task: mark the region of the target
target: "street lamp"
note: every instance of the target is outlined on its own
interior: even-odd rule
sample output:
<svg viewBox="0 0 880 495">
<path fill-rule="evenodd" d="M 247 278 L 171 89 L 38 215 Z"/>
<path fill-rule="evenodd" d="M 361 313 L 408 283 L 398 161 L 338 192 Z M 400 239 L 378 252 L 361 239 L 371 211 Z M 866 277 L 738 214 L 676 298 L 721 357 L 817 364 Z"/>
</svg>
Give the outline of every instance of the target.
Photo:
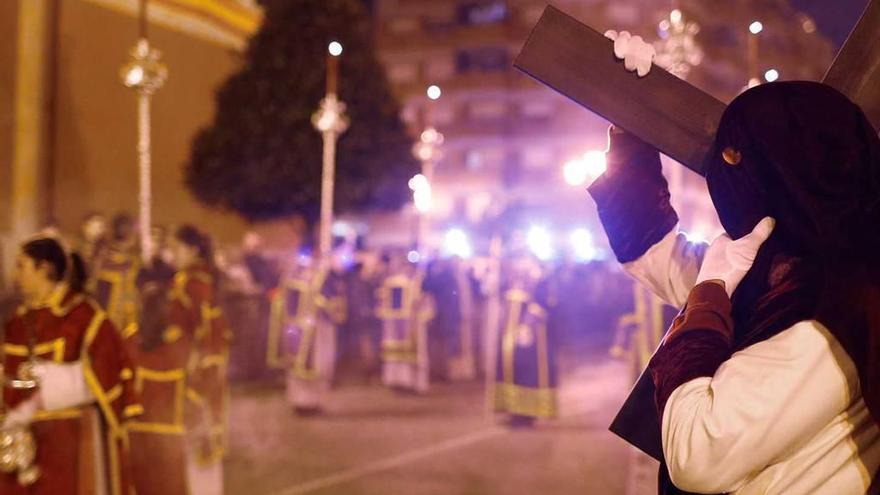
<svg viewBox="0 0 880 495">
<path fill-rule="evenodd" d="M 431 184 L 423 174 L 416 174 L 409 182 L 409 187 L 413 192 L 413 198 L 415 207 L 419 214 L 424 215 L 428 213 L 431 207 L 432 203 Z"/>
<path fill-rule="evenodd" d="M 424 256 L 427 245 L 427 239 L 430 227 L 430 220 L 429 213 L 431 198 L 431 185 L 433 181 L 433 170 L 436 163 L 442 156 L 441 146 L 446 138 L 431 124 L 433 106 L 442 94 L 442 90 L 437 85 L 432 85 L 427 88 L 426 92 L 429 102 L 425 117 L 425 126 L 412 150 L 415 157 L 421 162 L 422 168 L 421 174 L 417 175 L 413 180 L 420 177 L 419 184 L 425 184 L 421 187 L 421 191 L 413 189 L 416 208 L 419 213 L 418 222 L 417 241 L 418 251 Z M 419 198 L 421 193 L 423 207 L 420 207 Z M 409 186 L 413 186 L 412 180 Z"/>
<path fill-rule="evenodd" d="M 139 226 L 141 257 L 145 262 L 152 256 L 151 215 L 151 96 L 163 86 L 168 76 L 168 69 L 161 61 L 161 53 L 150 45 L 147 36 L 147 0 L 141 0 L 139 16 L 139 39 L 130 52 L 130 60 L 120 69 L 120 78 L 125 86 L 134 90 L 137 95 L 138 140 L 137 147 L 139 178 Z"/>
<path fill-rule="evenodd" d="M 700 32 L 700 27 L 697 23 L 685 20 L 680 9 L 676 8 L 670 12 L 668 18 L 659 22 L 658 33 L 661 39 L 656 43 L 657 51 L 655 62 L 675 75 L 683 79 L 687 78 L 692 68 L 700 64 L 703 58 L 703 50 L 696 41 L 695 36 Z"/>
<path fill-rule="evenodd" d="M 335 176 L 336 144 L 338 137 L 347 130 L 350 122 L 346 114 L 346 104 L 337 98 L 338 70 L 339 58 L 343 50 L 341 43 L 334 41 L 328 45 L 327 61 L 326 94 L 321 101 L 318 109 L 312 116 L 312 123 L 316 130 L 321 133 L 323 142 L 321 203 L 320 211 L 319 240 L 319 255 L 322 262 L 327 262 L 331 250 L 333 215 L 333 200 Z"/>
<path fill-rule="evenodd" d="M 759 21 L 754 21 L 749 25 L 749 30 L 751 34 L 756 35 L 761 33 L 763 29 L 763 24 Z"/>
<path fill-rule="evenodd" d="M 750 35 L 747 42 L 748 57 L 747 61 L 748 79 L 747 88 L 751 88 L 760 84 L 758 64 L 759 50 L 759 40 L 758 36 L 763 30 L 763 25 L 760 21 L 754 20 L 749 26 Z"/>
</svg>

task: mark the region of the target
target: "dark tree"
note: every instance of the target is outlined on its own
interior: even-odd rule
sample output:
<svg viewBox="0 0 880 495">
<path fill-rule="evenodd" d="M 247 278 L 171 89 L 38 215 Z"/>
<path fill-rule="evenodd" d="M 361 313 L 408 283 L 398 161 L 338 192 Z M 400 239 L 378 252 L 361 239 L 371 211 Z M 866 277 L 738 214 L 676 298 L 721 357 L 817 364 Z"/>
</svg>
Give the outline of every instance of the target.
<svg viewBox="0 0 880 495">
<path fill-rule="evenodd" d="M 375 55 L 370 19 L 362 0 L 263 0 L 265 23 L 250 42 L 241 71 L 230 78 L 217 93 L 218 111 L 212 126 L 202 130 L 196 138 L 186 173 L 186 184 L 202 203 L 236 212 L 250 220 L 268 220 L 298 213 L 313 221 L 319 212 L 322 159 L 322 139 L 310 121 L 325 91 L 325 60 L 328 42 L 338 40 L 345 48 L 340 63 L 339 94 L 348 107 L 351 125 L 338 141 L 335 199 L 336 211 L 397 208 L 411 198 L 407 183 L 419 166 L 411 154 L 412 140 L 400 118 L 400 106 L 391 93 L 384 71 Z"/>
</svg>

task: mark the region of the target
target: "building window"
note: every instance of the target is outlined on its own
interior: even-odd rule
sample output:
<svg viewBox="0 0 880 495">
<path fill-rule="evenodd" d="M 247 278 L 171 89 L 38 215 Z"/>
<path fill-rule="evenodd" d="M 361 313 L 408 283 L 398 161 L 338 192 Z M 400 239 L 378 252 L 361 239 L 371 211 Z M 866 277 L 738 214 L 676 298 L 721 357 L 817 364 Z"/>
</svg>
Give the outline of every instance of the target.
<svg viewBox="0 0 880 495">
<path fill-rule="evenodd" d="M 490 169 L 499 167 L 504 162 L 505 156 L 505 150 L 502 148 L 484 148 L 480 149 L 472 149 L 465 152 L 464 162 L 466 167 L 471 170 L 480 170 L 486 168 Z"/>
<path fill-rule="evenodd" d="M 426 62 L 425 75 L 428 80 L 432 82 L 439 82 L 450 79 L 455 74 L 455 64 L 452 57 L 442 57 L 432 58 Z"/>
<path fill-rule="evenodd" d="M 554 114 L 555 106 L 552 102 L 540 99 L 534 99 L 522 103 L 520 108 L 521 114 L 525 117 L 535 119 L 545 119 L 550 117 Z"/>
<path fill-rule="evenodd" d="M 418 76 L 418 65 L 414 63 L 409 63 L 393 62 L 388 65 L 388 78 L 394 83 L 409 83 L 415 81 Z"/>
<path fill-rule="evenodd" d="M 509 13 L 506 0 L 494 0 L 492 1 L 481 1 L 477 2 L 473 1 L 464 3 L 459 6 L 458 14 L 459 22 L 465 25 L 482 25 L 499 23 L 504 22 L 507 18 Z"/>
<path fill-rule="evenodd" d="M 399 35 L 410 34 L 416 32 L 419 27 L 419 21 L 414 18 L 395 18 L 388 21 L 388 29 L 392 34 Z"/>
<path fill-rule="evenodd" d="M 505 101 L 491 100 L 477 100 L 469 103 L 469 116 L 475 120 L 491 120 L 500 119 L 506 116 L 507 112 L 507 105 Z"/>
<path fill-rule="evenodd" d="M 510 57 L 507 50 L 502 47 L 484 47 L 472 49 L 461 50 L 457 53 L 456 64 L 456 68 L 459 73 L 478 72 L 504 71 L 509 69 L 511 65 Z"/>
</svg>

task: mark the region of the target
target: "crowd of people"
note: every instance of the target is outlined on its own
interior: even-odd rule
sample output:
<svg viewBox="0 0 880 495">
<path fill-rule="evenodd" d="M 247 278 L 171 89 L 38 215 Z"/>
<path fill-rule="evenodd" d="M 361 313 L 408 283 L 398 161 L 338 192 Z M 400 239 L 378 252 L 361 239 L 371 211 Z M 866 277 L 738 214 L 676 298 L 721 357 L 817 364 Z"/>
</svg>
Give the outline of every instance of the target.
<svg viewBox="0 0 880 495">
<path fill-rule="evenodd" d="M 0 492 L 12 494 L 70 493 L 72 486 L 80 493 L 117 494 L 222 493 L 222 460 L 226 446 L 227 366 L 231 333 L 218 303 L 219 281 L 209 238 L 193 226 L 180 226 L 151 260 L 140 260 L 133 220 L 125 214 L 116 216 L 106 236 L 94 216 L 85 223 L 82 238 L 69 242 L 50 230 L 23 242 L 17 255 L 15 277 L 19 302 L 4 330 L 2 361 L 5 387 L 0 434 Z"/>
<path fill-rule="evenodd" d="M 557 415 L 558 357 L 561 343 L 610 342 L 613 325 L 630 302 L 630 285 L 610 263 L 548 265 L 522 249 L 496 258 L 439 258 L 420 263 L 408 261 L 405 251 L 368 252 L 341 248 L 332 258 L 321 263 L 302 253 L 278 255 L 262 248 L 259 237 L 249 232 L 239 248 L 215 252 L 211 238 L 192 225 L 153 229 L 152 254 L 144 261 L 135 220 L 123 212 L 106 221 L 101 214 L 88 215 L 78 235 L 65 237 L 51 228 L 22 244 L 16 268 L 17 305 L 4 334 L 4 371 L 14 386 L 6 394 L 3 431 L 15 433 L 18 461 L 0 481 L 3 493 L 24 493 L 39 480 L 40 494 L 74 483 L 94 484 L 95 493 L 126 493 L 131 486 L 139 493 L 222 493 L 222 462 L 226 447 L 229 376 L 245 380 L 283 375 L 288 402 L 299 417 L 324 414 L 328 397 L 340 380 L 352 378 L 405 395 L 427 394 L 432 383 L 484 379 L 495 411 L 514 428 Z"/>
</svg>

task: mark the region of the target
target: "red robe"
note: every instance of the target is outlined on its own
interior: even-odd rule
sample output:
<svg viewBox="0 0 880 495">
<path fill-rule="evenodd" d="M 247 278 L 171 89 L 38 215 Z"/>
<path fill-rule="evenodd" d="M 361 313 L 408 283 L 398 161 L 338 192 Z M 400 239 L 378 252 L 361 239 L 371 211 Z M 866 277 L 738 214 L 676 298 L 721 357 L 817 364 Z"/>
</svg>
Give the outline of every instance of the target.
<svg viewBox="0 0 880 495">
<path fill-rule="evenodd" d="M 41 471 L 41 478 L 31 487 L 20 487 L 14 475 L 0 473 L 0 493 L 7 495 L 47 495 L 68 494 L 83 495 L 96 493 L 96 484 L 107 483 L 110 495 L 134 495 L 127 446 L 127 426 L 131 419 L 143 411 L 134 387 L 133 365 L 118 332 L 93 300 L 60 287 L 45 306 L 37 308 L 21 308 L 7 325 L 4 346 L 5 356 L 4 371 L 7 376 L 15 377 L 19 366 L 27 359 L 29 342 L 33 342 L 35 357 L 57 363 L 82 361 L 86 382 L 96 402 L 84 406 L 50 411 L 38 411 L 31 426 L 37 445 L 37 464 Z M 34 394 L 34 390 L 18 390 L 6 387 L 3 392 L 3 399 L 7 408 L 14 407 Z M 99 415 L 100 445 L 94 445 L 94 415 Z M 108 480 L 96 480 L 96 463 L 103 463 Z M 95 452 L 103 452 L 102 459 L 96 458 Z M 31 333 L 35 333 L 35 340 L 30 340 Z"/>
<path fill-rule="evenodd" d="M 143 395 L 145 413 L 130 425 L 133 458 L 138 495 L 188 494 L 187 466 L 191 452 L 196 461 L 209 462 L 222 457 L 225 432 L 223 428 L 226 408 L 225 365 L 228 353 L 225 325 L 213 303 L 214 288 L 208 271 L 198 268 L 179 272 L 175 276 L 165 303 L 160 342 L 154 347 L 146 350 L 137 334 L 133 339 L 138 368 L 138 391 Z"/>
<path fill-rule="evenodd" d="M 137 322 L 139 311 L 139 297 L 136 281 L 141 265 L 140 259 L 136 254 L 114 246 L 104 253 L 97 261 L 93 280 L 90 281 L 90 291 L 101 306 L 106 310 L 108 317 L 122 333 L 130 333 Z"/>
</svg>

